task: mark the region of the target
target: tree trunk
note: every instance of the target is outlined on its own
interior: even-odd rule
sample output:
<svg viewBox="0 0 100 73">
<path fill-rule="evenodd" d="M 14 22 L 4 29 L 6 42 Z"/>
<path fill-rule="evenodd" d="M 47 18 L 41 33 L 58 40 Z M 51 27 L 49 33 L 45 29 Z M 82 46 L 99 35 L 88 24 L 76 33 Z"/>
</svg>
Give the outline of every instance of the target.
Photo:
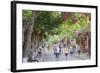
<svg viewBox="0 0 100 73">
<path fill-rule="evenodd" d="M 30 55 L 31 53 L 31 45 L 32 41 L 31 41 L 33 29 L 35 17 L 35 13 L 36 12 L 32 11 L 32 23 L 30 22 L 26 25 L 29 25 L 27 29 L 25 34 L 27 34 L 23 36 L 26 38 L 24 38 L 23 51 L 23 58 L 30 58 L 28 57 L 32 55 Z"/>
</svg>

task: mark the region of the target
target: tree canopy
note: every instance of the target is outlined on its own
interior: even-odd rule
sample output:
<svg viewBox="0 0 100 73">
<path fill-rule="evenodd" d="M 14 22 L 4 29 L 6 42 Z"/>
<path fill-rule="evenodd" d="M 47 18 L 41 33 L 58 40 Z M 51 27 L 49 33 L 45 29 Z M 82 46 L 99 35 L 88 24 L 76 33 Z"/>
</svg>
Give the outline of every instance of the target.
<svg viewBox="0 0 100 73">
<path fill-rule="evenodd" d="M 35 18 L 35 22 L 33 28 L 33 32 L 34 36 L 36 34 L 40 34 L 41 32 L 43 37 L 44 35 L 44 39 L 50 42 L 53 42 L 61 40 L 61 38 L 67 37 L 68 38 L 72 38 L 76 37 L 77 34 L 81 32 L 87 28 L 88 28 L 88 26 L 90 18 L 91 15 L 88 13 L 84 13 L 68 12 L 64 12 L 48 11 L 35 11 L 36 15 Z M 26 25 L 28 24 L 26 23 L 33 21 L 31 20 L 32 16 L 32 10 L 23 10 L 22 16 L 23 18 L 23 26 Z"/>
</svg>

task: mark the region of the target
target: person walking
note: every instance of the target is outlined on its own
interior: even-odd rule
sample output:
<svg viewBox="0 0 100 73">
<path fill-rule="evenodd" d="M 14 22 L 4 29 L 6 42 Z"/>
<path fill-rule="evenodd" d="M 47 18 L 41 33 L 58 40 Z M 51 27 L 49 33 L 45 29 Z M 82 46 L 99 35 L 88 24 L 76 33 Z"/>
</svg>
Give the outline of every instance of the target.
<svg viewBox="0 0 100 73">
<path fill-rule="evenodd" d="M 67 60 L 68 52 L 69 52 L 68 47 L 65 47 L 64 50 L 65 56 Z"/>
<path fill-rule="evenodd" d="M 43 55 L 42 49 L 43 50 L 41 46 L 40 46 L 37 51 L 37 56 L 39 60 L 40 61 L 44 60 L 42 59 Z"/>
<path fill-rule="evenodd" d="M 71 45 L 70 50 L 70 54 L 73 55 L 73 47 Z"/>
<path fill-rule="evenodd" d="M 60 54 L 60 50 L 59 46 L 54 46 L 53 50 L 56 57 L 57 62 Z"/>
<path fill-rule="evenodd" d="M 81 50 L 80 52 L 80 47 L 77 43 L 77 51 L 79 56 L 80 54 Z"/>
</svg>

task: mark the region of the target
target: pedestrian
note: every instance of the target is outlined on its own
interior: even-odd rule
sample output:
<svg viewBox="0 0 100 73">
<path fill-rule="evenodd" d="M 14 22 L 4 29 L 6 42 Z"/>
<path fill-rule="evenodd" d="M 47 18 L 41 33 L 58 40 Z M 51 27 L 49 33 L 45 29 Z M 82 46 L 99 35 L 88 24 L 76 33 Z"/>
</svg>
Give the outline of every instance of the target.
<svg viewBox="0 0 100 73">
<path fill-rule="evenodd" d="M 62 52 L 62 48 L 60 43 L 59 45 L 59 47 L 60 51 L 59 49 L 60 53 L 59 54 L 63 53 Z"/>
<path fill-rule="evenodd" d="M 41 61 L 43 61 L 43 48 L 40 46 L 37 51 L 38 55 L 38 59 L 39 63 Z"/>
<path fill-rule="evenodd" d="M 42 49 L 43 48 L 39 47 L 37 53 L 38 51 L 38 56 L 41 57 L 42 55 Z"/>
<path fill-rule="evenodd" d="M 80 46 L 78 44 L 77 46 L 78 52 L 77 50 L 78 54 L 79 56 L 81 51 L 80 50 Z"/>
<path fill-rule="evenodd" d="M 58 62 L 58 60 L 60 54 L 60 50 L 59 46 L 54 46 L 53 49 L 55 55 Z"/>
<path fill-rule="evenodd" d="M 68 47 L 67 47 L 63 49 L 65 50 L 64 51 L 66 58 L 67 59 L 68 54 L 69 50 L 68 52 Z"/>
<path fill-rule="evenodd" d="M 70 47 L 70 54 L 73 55 L 73 47 Z"/>
</svg>

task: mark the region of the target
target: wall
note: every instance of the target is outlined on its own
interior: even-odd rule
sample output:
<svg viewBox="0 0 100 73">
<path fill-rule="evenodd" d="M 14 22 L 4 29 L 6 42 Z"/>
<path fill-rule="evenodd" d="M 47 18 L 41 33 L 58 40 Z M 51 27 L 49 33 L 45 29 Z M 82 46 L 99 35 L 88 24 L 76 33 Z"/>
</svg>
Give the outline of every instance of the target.
<svg viewBox="0 0 100 73">
<path fill-rule="evenodd" d="M 0 73 L 11 73 L 10 70 L 10 52 L 11 54 L 10 49 L 10 1 L 12 0 L 1 0 L 0 3 Z M 55 2 L 60 3 L 66 3 L 81 4 L 96 5 L 98 5 L 99 7 L 99 14 L 100 12 L 100 4 L 99 6 L 100 2 L 99 2 L 100 0 L 29 0 L 32 1 L 46 2 L 50 2 L 54 3 L 52 2 L 57 3 Z M 45 71 L 40 72 L 42 71 L 35 72 L 38 73 L 53 73 L 51 72 L 58 73 L 93 73 L 91 72 L 95 73 L 99 73 L 100 72 L 100 68 L 99 70 L 100 67 L 97 68 L 90 68 L 78 69 L 74 69 L 60 70 Z M 100 37 L 100 33 L 99 32 L 98 37 Z M 25 72 L 28 73 L 33 73 L 31 72 Z M 100 51 L 99 47 L 98 50 L 99 51 Z M 100 18 L 100 17 L 98 18 L 99 20 Z M 97 26 L 100 27 L 100 25 Z M 98 42 L 99 44 L 100 42 L 100 41 Z M 100 16 L 100 14 L 99 15 L 97 16 Z M 99 59 L 100 62 L 100 57 Z M 99 55 L 100 56 L 100 52 Z M 100 29 L 99 30 L 100 32 Z M 100 63 L 99 64 L 100 66 Z"/>
</svg>

